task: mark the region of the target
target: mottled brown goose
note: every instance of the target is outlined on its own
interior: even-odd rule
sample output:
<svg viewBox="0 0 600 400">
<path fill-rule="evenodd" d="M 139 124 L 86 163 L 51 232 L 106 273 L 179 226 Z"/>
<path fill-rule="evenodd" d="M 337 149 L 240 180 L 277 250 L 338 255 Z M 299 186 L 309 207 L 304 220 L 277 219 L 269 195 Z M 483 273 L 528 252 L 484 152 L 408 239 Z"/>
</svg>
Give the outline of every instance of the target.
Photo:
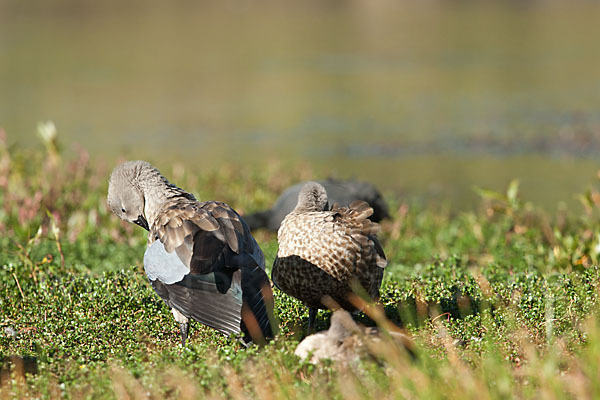
<svg viewBox="0 0 600 400">
<path fill-rule="evenodd" d="M 191 194 L 168 182 L 155 167 L 144 161 L 129 161 L 115 167 L 109 181 L 108 204 L 113 213 L 122 219 L 139 225 L 148 230 L 148 246 L 144 256 L 144 269 L 154 289 L 171 309 L 176 321 L 180 323 L 182 345 L 188 337 L 189 319 L 194 319 L 227 335 L 243 332 L 245 341 L 260 341 L 273 335 L 270 321 L 273 314 L 272 303 L 272 293 L 264 267 L 264 256 L 245 223 L 237 213 L 225 203 L 213 201 L 200 202 Z"/>
<path fill-rule="evenodd" d="M 391 326 L 386 335 L 382 335 L 378 328 L 365 327 L 356 323 L 348 312 L 344 310 L 336 310 L 331 317 L 331 324 L 328 330 L 316 333 L 306 337 L 295 349 L 295 354 L 302 359 L 315 364 L 326 358 L 344 365 L 355 363 L 362 358 L 371 357 L 378 358 L 383 355 L 389 355 L 389 351 L 406 351 L 410 357 L 416 358 L 415 347 L 411 338 L 397 327 Z"/>
<path fill-rule="evenodd" d="M 352 286 L 356 281 L 374 299 L 378 299 L 384 268 L 387 263 L 383 250 L 376 236 L 379 225 L 367 219 L 374 210 L 366 203 L 358 200 L 347 207 L 335 206 L 329 211 L 327 194 L 323 186 L 315 182 L 308 182 L 300 191 L 295 209 L 285 217 L 278 232 L 279 250 L 272 269 L 272 278 L 276 286 L 284 292 L 304 302 L 309 308 L 309 332 L 313 328 L 318 308 L 326 308 L 322 301 L 325 296 L 329 296 L 345 309 L 351 311 L 357 311 L 347 298 L 352 291 Z"/>
</svg>

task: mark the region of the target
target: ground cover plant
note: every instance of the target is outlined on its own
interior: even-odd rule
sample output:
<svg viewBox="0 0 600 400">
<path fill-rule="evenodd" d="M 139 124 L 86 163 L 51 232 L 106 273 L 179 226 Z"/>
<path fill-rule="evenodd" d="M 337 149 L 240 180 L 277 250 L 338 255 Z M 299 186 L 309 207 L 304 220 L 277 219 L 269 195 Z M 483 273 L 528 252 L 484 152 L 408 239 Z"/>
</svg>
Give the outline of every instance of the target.
<svg viewBox="0 0 600 400">
<path fill-rule="evenodd" d="M 439 207 L 405 203 L 390 193 L 386 195 L 394 216 L 383 224 L 382 240 L 389 262 L 384 279 L 380 307 L 356 318 L 365 324 L 394 322 L 414 336 L 416 359 L 390 342 L 383 351 L 374 348 L 374 357 L 348 368 L 328 362 L 313 366 L 292 355 L 309 318 L 305 306 L 275 290 L 276 308 L 281 325 L 280 336 L 267 346 L 246 348 L 195 323 L 187 346 L 181 348 L 178 328 L 169 311 L 148 284 L 141 264 L 145 245 L 145 232 L 110 215 L 105 204 L 107 180 L 112 166 L 89 158 L 84 150 L 60 153 L 54 135 L 45 135 L 45 149 L 31 150 L 7 147 L 4 135 L 0 139 L 0 328 L 0 396 L 24 398 L 198 398 L 249 398 L 273 399 L 311 396 L 315 398 L 592 398 L 600 395 L 600 325 L 598 314 L 600 231 L 598 222 L 600 197 L 590 181 L 590 192 L 581 195 L 581 210 L 542 211 L 520 200 L 518 182 L 512 182 L 504 193 L 476 189 L 481 196 L 480 207 L 469 212 L 455 212 Z M 291 182 L 318 177 L 318 172 L 274 162 L 248 169 L 232 164 L 220 169 L 192 170 L 181 164 L 161 169 L 173 181 L 204 199 L 220 199 L 244 213 L 267 207 Z M 276 236 L 265 231 L 255 234 L 270 267 L 277 251 Z M 317 329 L 327 329 L 329 312 L 320 312 Z"/>
</svg>

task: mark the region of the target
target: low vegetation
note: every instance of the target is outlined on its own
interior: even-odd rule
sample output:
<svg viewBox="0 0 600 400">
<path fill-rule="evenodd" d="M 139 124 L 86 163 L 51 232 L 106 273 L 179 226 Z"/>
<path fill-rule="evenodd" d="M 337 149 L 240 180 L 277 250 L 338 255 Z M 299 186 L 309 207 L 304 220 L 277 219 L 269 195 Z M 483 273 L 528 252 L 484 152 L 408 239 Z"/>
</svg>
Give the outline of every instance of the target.
<svg viewBox="0 0 600 400">
<path fill-rule="evenodd" d="M 281 324 L 281 335 L 267 346 L 246 348 L 195 323 L 187 347 L 180 346 L 179 330 L 169 311 L 147 282 L 141 263 L 145 245 L 145 232 L 110 215 L 104 203 L 110 165 L 91 160 L 85 151 L 61 154 L 50 126 L 42 126 L 45 150 L 8 149 L 5 136 L 0 138 L 0 328 L 0 397 L 49 398 L 64 396 L 71 398 L 261 398 L 453 398 L 595 398 L 600 396 L 600 322 L 598 315 L 600 236 L 599 214 L 600 194 L 593 189 L 581 196 L 581 210 L 545 212 L 520 200 L 517 181 L 512 183 L 504 194 L 478 189 L 482 201 L 476 210 L 458 213 L 434 207 L 406 203 L 388 193 L 393 218 L 383 223 L 382 240 L 389 259 L 379 305 L 388 320 L 410 332 L 415 342 L 415 359 L 392 344 L 356 366 L 344 367 L 328 362 L 312 366 L 292 354 L 309 320 L 305 306 L 276 290 L 276 308 Z M 307 168 L 293 168 L 276 162 L 250 168 L 232 165 L 220 169 L 193 171 L 184 165 L 158 166 L 172 181 L 203 198 L 224 200 L 243 213 L 267 207 L 288 184 L 314 176 Z M 255 234 L 270 267 L 277 251 L 276 236 L 265 231 Z M 317 329 L 327 329 L 329 312 L 320 312 Z M 356 319 L 371 326 L 374 321 L 362 313 Z"/>
</svg>

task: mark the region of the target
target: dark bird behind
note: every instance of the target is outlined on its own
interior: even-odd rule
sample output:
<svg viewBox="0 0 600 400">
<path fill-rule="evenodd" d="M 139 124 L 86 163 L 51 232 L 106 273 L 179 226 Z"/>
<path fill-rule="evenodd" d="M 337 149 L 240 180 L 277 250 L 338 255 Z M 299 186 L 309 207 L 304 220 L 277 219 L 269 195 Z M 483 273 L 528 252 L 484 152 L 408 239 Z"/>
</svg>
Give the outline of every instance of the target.
<svg viewBox="0 0 600 400">
<path fill-rule="evenodd" d="M 373 221 L 378 222 L 389 217 L 388 208 L 383 198 L 375 186 L 369 183 L 350 180 L 345 181 L 329 179 L 317 182 L 324 187 L 327 193 L 330 205 L 336 203 L 342 206 L 347 206 L 356 201 L 363 201 L 368 203 L 373 210 L 373 214 L 368 218 Z M 243 217 L 252 230 L 264 228 L 274 231 L 278 230 L 283 219 L 293 210 L 296 205 L 299 193 L 302 188 L 307 182 L 302 182 L 286 189 L 279 197 L 271 209 L 250 214 Z"/>
</svg>

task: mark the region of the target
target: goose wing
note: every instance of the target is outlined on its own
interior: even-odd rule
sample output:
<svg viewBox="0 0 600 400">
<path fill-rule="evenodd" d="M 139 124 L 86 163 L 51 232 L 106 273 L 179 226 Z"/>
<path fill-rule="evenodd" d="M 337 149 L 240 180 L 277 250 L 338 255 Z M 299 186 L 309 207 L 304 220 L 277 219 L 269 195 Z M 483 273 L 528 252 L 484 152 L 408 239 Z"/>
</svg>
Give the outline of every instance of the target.
<svg viewBox="0 0 600 400">
<path fill-rule="evenodd" d="M 150 231 L 150 243 L 144 259 L 146 272 L 156 290 L 167 303 L 185 315 L 226 333 L 243 331 L 252 335 L 252 330 L 257 326 L 264 337 L 271 331 L 269 320 L 272 313 L 268 297 L 272 295 L 268 279 L 264 271 L 264 256 L 245 223 L 238 214 L 225 203 L 217 202 L 199 202 L 181 198 L 171 200 L 164 204 Z"/>
</svg>

